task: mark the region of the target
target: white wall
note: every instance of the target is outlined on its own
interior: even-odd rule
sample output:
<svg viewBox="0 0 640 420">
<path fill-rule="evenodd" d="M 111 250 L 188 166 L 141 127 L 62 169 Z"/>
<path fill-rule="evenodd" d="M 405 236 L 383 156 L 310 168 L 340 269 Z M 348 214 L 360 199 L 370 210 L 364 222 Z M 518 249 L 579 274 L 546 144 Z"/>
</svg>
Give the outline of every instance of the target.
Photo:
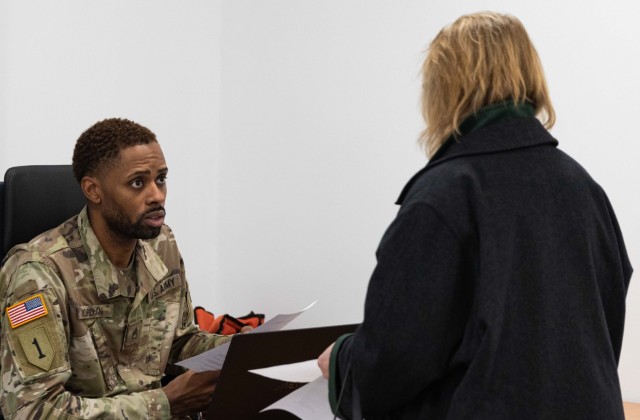
<svg viewBox="0 0 640 420">
<path fill-rule="evenodd" d="M 251 310 L 273 314 L 296 311 L 318 297 L 317 305 L 292 325 L 299 327 L 359 321 L 377 242 L 397 210 L 393 203 L 405 181 L 426 162 L 414 142 L 421 125 L 417 107 L 421 53 L 440 28 L 462 14 L 479 10 L 476 2 L 355 0 L 193 1 L 186 3 L 152 0 L 134 2 L 32 1 L 0 1 L 0 173 L 10 166 L 31 163 L 68 163 L 75 138 L 90 124 L 105 117 L 127 116 L 156 131 L 171 167 L 168 221 L 177 234 L 187 265 L 194 302 L 218 313 L 241 315 Z M 544 0 L 536 2 L 486 0 L 481 8 L 513 13 L 524 22 L 542 57 L 559 120 L 553 131 L 563 149 L 578 159 L 605 188 L 616 210 L 633 264 L 640 267 L 640 223 L 633 213 L 640 204 L 640 170 L 635 163 L 640 150 L 632 126 L 640 114 L 640 27 L 635 22 L 640 6 L 630 0 L 573 3 Z M 640 403 L 640 290 L 633 280 L 628 297 L 627 323 L 620 370 L 624 398 Z"/>
<path fill-rule="evenodd" d="M 95 122 L 110 117 L 126 117 L 149 127 L 157 134 L 170 168 L 167 219 L 174 230 L 187 260 L 189 273 L 193 272 L 196 301 L 203 305 L 208 301 L 200 297 L 216 290 L 215 279 L 211 266 L 216 266 L 216 200 L 220 106 L 220 2 L 208 0 L 190 1 L 188 7 L 175 2 L 147 0 L 133 2 L 122 0 L 103 2 L 64 0 L 55 2 L 11 0 L 0 2 L 0 174 L 12 166 L 28 164 L 70 164 L 74 143 L 83 131 Z"/>
</svg>

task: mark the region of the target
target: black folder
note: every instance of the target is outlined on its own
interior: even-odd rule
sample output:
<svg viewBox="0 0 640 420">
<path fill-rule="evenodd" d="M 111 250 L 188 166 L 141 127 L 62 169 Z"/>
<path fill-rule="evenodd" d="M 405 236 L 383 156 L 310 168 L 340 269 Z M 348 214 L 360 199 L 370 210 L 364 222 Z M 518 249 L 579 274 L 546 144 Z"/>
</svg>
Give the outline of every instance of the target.
<svg viewBox="0 0 640 420">
<path fill-rule="evenodd" d="M 343 325 L 245 334 L 236 334 L 232 338 L 206 418 L 213 419 L 249 420 L 253 419 L 266 420 L 289 420 L 298 419 L 293 414 L 280 410 L 270 410 L 260 414 L 260 411 L 305 384 L 299 383 L 285 382 L 250 373 L 249 370 L 316 359 L 323 351 L 341 335 L 354 332 L 358 324 Z"/>
</svg>

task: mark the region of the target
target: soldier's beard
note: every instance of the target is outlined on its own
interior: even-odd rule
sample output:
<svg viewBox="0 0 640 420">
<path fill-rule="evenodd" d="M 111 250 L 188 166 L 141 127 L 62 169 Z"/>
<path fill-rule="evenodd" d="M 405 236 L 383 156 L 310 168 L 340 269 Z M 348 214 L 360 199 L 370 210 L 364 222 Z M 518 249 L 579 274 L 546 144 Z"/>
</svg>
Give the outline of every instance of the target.
<svg viewBox="0 0 640 420">
<path fill-rule="evenodd" d="M 149 239 L 156 238 L 160 233 L 162 227 L 154 227 L 144 224 L 145 217 L 150 213 L 156 211 L 165 210 L 162 206 L 158 205 L 143 214 L 133 223 L 130 222 L 122 211 L 116 207 L 109 207 L 104 213 L 103 217 L 104 217 L 108 227 L 115 233 L 124 237 L 136 239 Z"/>
</svg>

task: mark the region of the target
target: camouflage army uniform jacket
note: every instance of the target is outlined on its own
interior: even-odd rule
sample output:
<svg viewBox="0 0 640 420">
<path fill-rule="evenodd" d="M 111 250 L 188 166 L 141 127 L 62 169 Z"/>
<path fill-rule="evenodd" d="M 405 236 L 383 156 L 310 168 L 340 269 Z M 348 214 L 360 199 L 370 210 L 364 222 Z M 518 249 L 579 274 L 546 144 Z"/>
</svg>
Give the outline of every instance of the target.
<svg viewBox="0 0 640 420">
<path fill-rule="evenodd" d="M 4 415 L 10 418 L 170 418 L 170 408 L 165 394 L 160 388 L 160 380 L 168 365 L 225 342 L 229 338 L 199 331 L 194 323 L 192 307 L 183 265 L 172 231 L 165 225 L 157 238 L 148 241 L 138 240 L 133 267 L 136 275 L 127 279 L 111 264 L 89 225 L 86 207 L 78 216 L 14 249 L 7 256 L 0 275 L 0 296 L 5 304 L 2 317 L 0 402 Z"/>
</svg>

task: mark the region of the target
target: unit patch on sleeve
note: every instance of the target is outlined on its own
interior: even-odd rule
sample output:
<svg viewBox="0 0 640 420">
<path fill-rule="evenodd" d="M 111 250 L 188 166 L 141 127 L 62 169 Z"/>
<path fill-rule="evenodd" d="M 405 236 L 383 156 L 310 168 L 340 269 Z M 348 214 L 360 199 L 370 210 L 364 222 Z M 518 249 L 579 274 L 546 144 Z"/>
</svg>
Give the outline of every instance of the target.
<svg viewBox="0 0 640 420">
<path fill-rule="evenodd" d="M 29 322 L 47 315 L 48 311 L 44 300 L 41 293 L 30 297 L 11 306 L 6 309 L 6 313 L 10 322 L 11 327 L 15 328 Z"/>
<path fill-rule="evenodd" d="M 40 326 L 19 334 L 19 340 L 26 357 L 29 362 L 45 371 L 50 369 L 55 358 L 56 352 L 52 345 L 48 334 L 44 326 Z"/>
</svg>

